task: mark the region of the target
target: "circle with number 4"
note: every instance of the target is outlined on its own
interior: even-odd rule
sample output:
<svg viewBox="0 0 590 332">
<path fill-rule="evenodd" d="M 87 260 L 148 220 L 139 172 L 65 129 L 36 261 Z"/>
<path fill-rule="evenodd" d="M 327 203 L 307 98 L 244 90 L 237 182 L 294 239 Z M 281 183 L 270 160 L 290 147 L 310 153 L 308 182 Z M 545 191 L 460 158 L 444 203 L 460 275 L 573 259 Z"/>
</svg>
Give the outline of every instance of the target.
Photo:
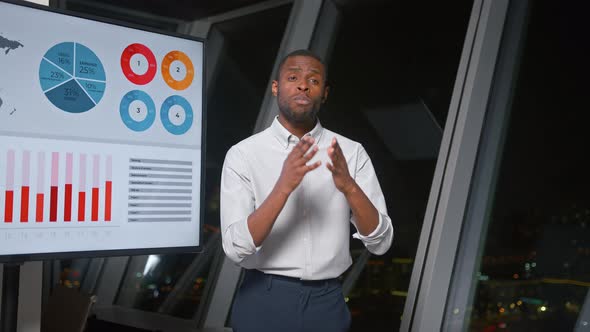
<svg viewBox="0 0 590 332">
<path fill-rule="evenodd" d="M 129 129 L 138 132 L 144 131 L 151 127 L 151 126 L 155 120 L 156 114 L 155 104 L 150 96 L 145 92 L 138 90 L 134 90 L 127 93 L 122 99 L 120 105 L 120 115 L 123 122 Z"/>
<path fill-rule="evenodd" d="M 164 102 L 161 109 L 160 116 L 163 125 L 168 132 L 175 135 L 181 135 L 187 132 L 191 128 L 193 121 L 193 111 L 189 102 L 184 98 L 178 95 L 174 95 L 167 98 Z"/>
</svg>

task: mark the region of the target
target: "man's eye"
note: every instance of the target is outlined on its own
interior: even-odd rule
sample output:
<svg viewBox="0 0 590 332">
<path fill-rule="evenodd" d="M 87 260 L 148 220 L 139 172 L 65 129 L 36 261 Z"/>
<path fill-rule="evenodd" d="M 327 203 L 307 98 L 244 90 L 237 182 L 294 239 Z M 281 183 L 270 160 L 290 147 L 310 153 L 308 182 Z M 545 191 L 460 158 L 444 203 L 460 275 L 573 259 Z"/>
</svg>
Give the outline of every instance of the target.
<svg viewBox="0 0 590 332">
<path fill-rule="evenodd" d="M 315 85 L 319 84 L 319 81 L 316 79 L 310 79 L 310 83 L 311 83 Z"/>
<path fill-rule="evenodd" d="M 290 76 L 286 79 L 289 81 L 295 81 L 296 79 L 296 77 L 294 76 Z"/>
</svg>

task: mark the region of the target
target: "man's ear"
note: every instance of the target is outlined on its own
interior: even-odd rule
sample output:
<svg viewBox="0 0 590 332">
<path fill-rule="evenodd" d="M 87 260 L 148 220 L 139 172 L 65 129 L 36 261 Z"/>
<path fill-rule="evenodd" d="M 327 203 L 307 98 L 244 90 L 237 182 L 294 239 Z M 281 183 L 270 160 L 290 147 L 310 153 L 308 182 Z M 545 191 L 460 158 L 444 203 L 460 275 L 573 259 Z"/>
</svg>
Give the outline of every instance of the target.
<svg viewBox="0 0 590 332">
<path fill-rule="evenodd" d="M 329 92 L 329 86 L 326 86 L 324 89 L 324 95 L 323 93 L 322 103 L 325 103 L 327 99 Z"/>
<path fill-rule="evenodd" d="M 278 93 L 278 81 L 274 80 L 272 82 L 272 86 L 271 88 L 273 96 L 275 96 L 276 97 Z"/>
</svg>

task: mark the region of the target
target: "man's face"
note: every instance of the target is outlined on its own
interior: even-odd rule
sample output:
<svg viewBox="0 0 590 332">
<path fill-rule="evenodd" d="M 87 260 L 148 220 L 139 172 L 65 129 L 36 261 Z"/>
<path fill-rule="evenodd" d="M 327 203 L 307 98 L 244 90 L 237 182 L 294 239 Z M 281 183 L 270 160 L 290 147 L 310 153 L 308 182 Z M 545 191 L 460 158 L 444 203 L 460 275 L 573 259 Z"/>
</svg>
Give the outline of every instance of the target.
<svg viewBox="0 0 590 332">
<path fill-rule="evenodd" d="M 280 70 L 279 80 L 272 83 L 272 89 L 273 95 L 278 97 L 278 104 L 281 114 L 290 122 L 295 124 L 302 123 L 314 123 L 318 112 L 327 95 L 327 89 L 325 85 L 325 68 L 319 61 L 312 57 L 304 56 L 293 56 L 286 59 Z"/>
</svg>

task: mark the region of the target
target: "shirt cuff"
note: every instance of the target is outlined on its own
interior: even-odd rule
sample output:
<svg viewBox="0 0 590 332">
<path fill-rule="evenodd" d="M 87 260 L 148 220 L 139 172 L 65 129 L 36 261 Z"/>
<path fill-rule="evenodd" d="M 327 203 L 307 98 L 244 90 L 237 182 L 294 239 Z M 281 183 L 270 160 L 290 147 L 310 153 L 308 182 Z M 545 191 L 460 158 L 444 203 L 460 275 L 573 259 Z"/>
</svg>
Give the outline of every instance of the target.
<svg viewBox="0 0 590 332">
<path fill-rule="evenodd" d="M 358 232 L 353 234 L 353 238 L 359 239 L 366 244 L 377 244 L 386 232 L 388 227 L 388 223 L 386 223 L 381 213 L 378 213 L 379 219 L 377 227 L 368 235 L 363 235 Z"/>
<path fill-rule="evenodd" d="M 229 235 L 223 238 L 224 250 L 229 258 L 238 263 L 240 263 L 242 260 L 258 251 L 255 245 L 247 224 L 247 218 L 242 221 L 234 222 L 228 229 Z"/>
</svg>

